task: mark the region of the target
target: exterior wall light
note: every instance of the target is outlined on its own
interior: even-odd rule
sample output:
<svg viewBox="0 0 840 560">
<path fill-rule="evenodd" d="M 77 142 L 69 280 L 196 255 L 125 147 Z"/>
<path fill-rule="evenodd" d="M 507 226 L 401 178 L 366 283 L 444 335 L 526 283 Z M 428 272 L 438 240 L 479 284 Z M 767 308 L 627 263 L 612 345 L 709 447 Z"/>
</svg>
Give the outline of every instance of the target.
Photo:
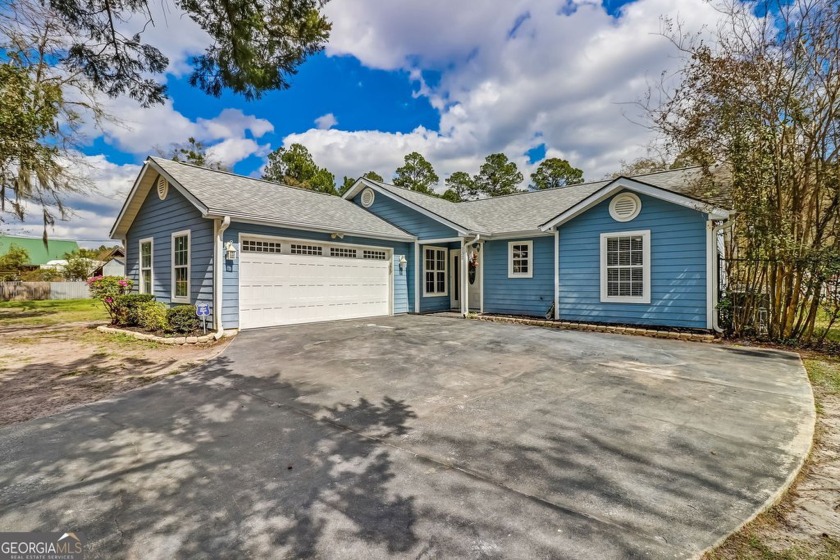
<svg viewBox="0 0 840 560">
<path fill-rule="evenodd" d="M 225 245 L 225 260 L 230 261 L 236 261 L 237 252 L 235 247 L 232 241 L 227 241 Z"/>
<path fill-rule="evenodd" d="M 405 270 L 407 265 L 407 261 L 404 255 L 401 255 L 399 261 L 399 265 L 401 270 Z"/>
</svg>

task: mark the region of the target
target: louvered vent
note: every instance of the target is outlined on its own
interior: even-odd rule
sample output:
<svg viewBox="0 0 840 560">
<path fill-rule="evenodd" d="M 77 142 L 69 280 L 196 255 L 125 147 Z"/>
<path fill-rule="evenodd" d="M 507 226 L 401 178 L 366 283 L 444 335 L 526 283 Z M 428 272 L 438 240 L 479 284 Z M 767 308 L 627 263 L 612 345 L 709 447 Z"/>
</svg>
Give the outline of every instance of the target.
<svg viewBox="0 0 840 560">
<path fill-rule="evenodd" d="M 157 182 L 157 193 L 160 199 L 163 200 L 165 199 L 168 193 L 168 182 L 163 176 L 159 176 Z"/>
<path fill-rule="evenodd" d="M 613 219 L 620 222 L 627 222 L 637 217 L 641 209 L 641 201 L 635 194 L 626 192 L 620 194 L 613 198 L 610 204 L 610 214 Z"/>
<path fill-rule="evenodd" d="M 367 187 L 362 193 L 361 198 L 361 202 L 364 207 L 370 207 L 373 203 L 375 198 L 375 194 L 373 190 Z"/>
</svg>

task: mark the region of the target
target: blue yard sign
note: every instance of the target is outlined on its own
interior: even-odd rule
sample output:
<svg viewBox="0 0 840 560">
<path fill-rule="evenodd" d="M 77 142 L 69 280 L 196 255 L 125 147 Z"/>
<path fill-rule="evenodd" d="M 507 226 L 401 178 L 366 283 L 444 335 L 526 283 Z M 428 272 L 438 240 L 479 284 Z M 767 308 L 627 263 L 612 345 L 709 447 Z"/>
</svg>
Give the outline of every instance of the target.
<svg viewBox="0 0 840 560">
<path fill-rule="evenodd" d="M 196 303 L 195 307 L 196 311 L 196 315 L 202 319 L 202 323 L 204 334 L 206 334 L 206 319 L 210 314 L 210 305 L 207 303 Z"/>
</svg>

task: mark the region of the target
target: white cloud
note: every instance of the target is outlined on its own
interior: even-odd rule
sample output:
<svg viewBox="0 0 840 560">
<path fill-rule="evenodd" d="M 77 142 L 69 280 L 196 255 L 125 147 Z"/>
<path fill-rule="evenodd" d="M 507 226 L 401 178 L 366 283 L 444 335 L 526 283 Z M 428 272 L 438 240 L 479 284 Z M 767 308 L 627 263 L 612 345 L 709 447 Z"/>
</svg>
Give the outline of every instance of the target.
<svg viewBox="0 0 840 560">
<path fill-rule="evenodd" d="M 92 191 L 69 194 L 62 199 L 70 214 L 67 221 L 56 221 L 54 226 L 48 228 L 48 235 L 53 238 L 79 240 L 82 246 L 98 246 L 103 243 L 108 243 L 108 235 L 118 213 L 142 166 L 134 164 L 119 165 L 108 161 L 104 155 L 82 156 L 74 167 L 75 172 L 87 178 L 92 183 Z M 24 221 L 20 222 L 9 220 L 3 224 L 5 230 L 13 234 L 41 236 L 43 231 L 43 223 L 40 209 L 30 205 Z"/>
<path fill-rule="evenodd" d="M 355 175 L 372 167 L 387 177 L 410 149 L 419 151 L 432 161 L 442 178 L 455 168 L 475 172 L 486 154 L 504 150 L 514 160 L 525 162 L 524 152 L 545 141 L 549 155 L 560 154 L 585 171 L 588 179 L 597 179 L 617 168 L 620 162 L 644 155 L 652 137 L 651 131 L 628 120 L 638 112 L 629 104 L 641 98 L 650 82 L 655 82 L 662 71 L 673 71 L 681 63 L 669 41 L 661 36 L 661 16 L 683 17 L 686 32 L 698 31 L 717 22 L 721 16 L 705 0 L 642 0 L 626 5 L 617 17 L 609 16 L 599 2 L 575 0 L 550 2 L 542 0 L 517 0 L 502 3 L 492 0 L 456 3 L 446 0 L 408 0 L 386 3 L 375 0 L 344 0 L 326 5 L 333 26 L 328 55 L 352 55 L 371 68 L 407 70 L 418 95 L 426 96 L 440 114 L 439 133 L 420 129 L 410 133 L 356 132 L 314 129 L 284 138 L 284 144 L 296 141 L 307 145 L 319 164 L 328 166 L 338 175 Z M 426 71 L 434 71 L 440 79 L 423 79 Z"/>
<path fill-rule="evenodd" d="M 190 136 L 212 148 L 220 142 L 236 143 L 239 147 L 250 146 L 254 149 L 248 153 L 241 151 L 225 151 L 227 155 L 240 154 L 240 159 L 229 161 L 230 165 L 253 154 L 261 154 L 263 146 L 254 141 L 275 129 L 268 120 L 245 114 L 239 109 L 226 109 L 214 118 L 199 118 L 193 122 L 176 110 L 171 99 L 167 99 L 163 104 L 144 109 L 131 99 L 121 97 L 102 101 L 108 112 L 120 120 L 113 122 L 104 122 L 100 131 L 89 127 L 83 131 L 88 137 L 103 136 L 106 142 L 123 151 L 143 156 L 153 154 L 159 149 L 166 150 L 173 144 L 184 143 Z M 220 152 L 229 149 L 224 147 L 216 150 Z"/>
<path fill-rule="evenodd" d="M 267 154 L 269 149 L 269 144 L 261 145 L 249 138 L 229 138 L 211 146 L 207 150 L 207 156 L 211 161 L 218 162 L 227 167 L 231 167 L 236 163 L 252 155 L 263 156 Z"/>
<path fill-rule="evenodd" d="M 171 0 L 157 0 L 146 5 L 150 11 L 131 14 L 124 22 L 117 22 L 118 28 L 128 37 L 141 31 L 141 41 L 159 49 L 170 60 L 166 72 L 178 76 L 186 75 L 191 69 L 189 58 L 204 51 L 212 42 L 211 37 L 194 21 L 190 18 Z"/>
<path fill-rule="evenodd" d="M 317 128 L 323 130 L 327 130 L 332 128 L 338 124 L 338 120 L 333 113 L 328 113 L 315 119 L 315 124 Z"/>
</svg>

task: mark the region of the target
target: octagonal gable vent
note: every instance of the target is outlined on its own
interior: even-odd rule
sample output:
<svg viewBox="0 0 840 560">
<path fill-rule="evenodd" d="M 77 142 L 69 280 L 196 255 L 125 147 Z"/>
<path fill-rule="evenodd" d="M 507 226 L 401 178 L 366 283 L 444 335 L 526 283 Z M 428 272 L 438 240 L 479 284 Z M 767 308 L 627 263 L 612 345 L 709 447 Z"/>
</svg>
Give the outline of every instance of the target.
<svg viewBox="0 0 840 560">
<path fill-rule="evenodd" d="M 623 192 L 616 196 L 611 200 L 609 209 L 611 217 L 615 220 L 621 222 L 626 222 L 634 219 L 640 213 L 641 207 L 641 202 L 638 196 L 633 193 L 627 192 Z"/>
<path fill-rule="evenodd" d="M 370 188 L 366 188 L 362 193 L 361 198 L 361 205 L 367 208 L 373 204 L 375 197 L 375 192 Z"/>
<path fill-rule="evenodd" d="M 163 176 L 159 176 L 157 180 L 157 193 L 160 199 L 163 200 L 165 199 L 168 193 L 168 182 Z"/>
</svg>

